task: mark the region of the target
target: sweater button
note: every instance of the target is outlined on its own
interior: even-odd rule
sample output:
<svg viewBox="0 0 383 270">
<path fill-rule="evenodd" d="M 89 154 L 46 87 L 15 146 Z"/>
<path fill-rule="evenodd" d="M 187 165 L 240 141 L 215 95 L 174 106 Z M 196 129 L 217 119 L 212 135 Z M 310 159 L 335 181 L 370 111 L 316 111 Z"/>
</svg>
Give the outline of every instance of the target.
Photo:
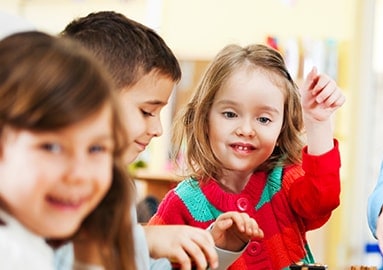
<svg viewBox="0 0 383 270">
<path fill-rule="evenodd" d="M 251 256 L 255 256 L 261 252 L 261 247 L 260 243 L 253 241 L 251 242 L 250 242 L 248 247 L 247 250 L 248 254 Z"/>
<path fill-rule="evenodd" d="M 249 200 L 246 198 L 242 197 L 237 200 L 237 207 L 240 211 L 244 212 L 248 210 L 249 206 Z"/>
</svg>

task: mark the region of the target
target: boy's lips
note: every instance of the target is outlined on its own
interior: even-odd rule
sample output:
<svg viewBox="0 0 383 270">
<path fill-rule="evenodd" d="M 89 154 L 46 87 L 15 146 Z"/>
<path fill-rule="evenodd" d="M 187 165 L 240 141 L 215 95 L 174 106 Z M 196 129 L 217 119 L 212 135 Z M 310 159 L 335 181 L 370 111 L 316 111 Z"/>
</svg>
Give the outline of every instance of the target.
<svg viewBox="0 0 383 270">
<path fill-rule="evenodd" d="M 149 143 L 144 143 L 136 141 L 135 142 L 142 150 L 141 151 L 145 150 L 148 144 Z"/>
</svg>

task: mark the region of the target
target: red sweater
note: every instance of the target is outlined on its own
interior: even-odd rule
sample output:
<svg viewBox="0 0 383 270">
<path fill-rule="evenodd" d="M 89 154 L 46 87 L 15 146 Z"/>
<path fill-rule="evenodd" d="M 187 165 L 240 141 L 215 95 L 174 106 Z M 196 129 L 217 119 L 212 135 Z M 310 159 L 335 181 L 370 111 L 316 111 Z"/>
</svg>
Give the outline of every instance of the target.
<svg viewBox="0 0 383 270">
<path fill-rule="evenodd" d="M 303 159 L 302 166 L 294 165 L 283 168 L 277 167 L 268 175 L 264 172 L 255 172 L 240 194 L 226 193 L 214 179 L 202 185 L 198 181 L 191 179 L 184 180 L 174 189 L 168 192 L 149 224 L 186 224 L 206 229 L 222 212 L 233 211 L 245 212 L 255 219 L 264 233 L 264 238 L 260 241 L 252 240 L 240 258 L 231 265 L 230 270 L 259 269 L 287 269 L 290 264 L 301 261 L 308 263 L 314 263 L 313 258 L 306 240 L 306 232 L 320 227 L 328 221 L 332 211 L 340 204 L 340 179 L 339 175 L 340 163 L 340 156 L 336 140 L 334 149 L 320 156 L 311 156 L 307 154 L 307 149 L 303 149 Z"/>
</svg>

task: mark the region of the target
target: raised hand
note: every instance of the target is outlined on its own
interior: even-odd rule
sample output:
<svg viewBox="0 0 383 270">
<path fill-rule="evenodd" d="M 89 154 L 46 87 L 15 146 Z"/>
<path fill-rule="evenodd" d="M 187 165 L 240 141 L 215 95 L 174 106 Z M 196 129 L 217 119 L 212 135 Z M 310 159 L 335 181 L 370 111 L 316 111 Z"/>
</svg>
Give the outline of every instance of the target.
<svg viewBox="0 0 383 270">
<path fill-rule="evenodd" d="M 345 101 L 345 97 L 333 79 L 324 74 L 318 74 L 315 66 L 309 73 L 300 89 L 304 124 L 307 138 L 308 153 L 312 155 L 320 155 L 329 151 L 334 147 L 333 136 L 333 132 L 331 116 L 339 107 L 343 105 Z"/>
<path fill-rule="evenodd" d="M 306 78 L 300 90 L 301 91 L 302 103 L 303 112 L 305 116 L 317 121 L 324 121 L 329 119 L 333 112 L 343 105 L 345 101 L 345 97 L 337 85 L 335 81 L 325 74 L 318 74 L 317 69 L 314 67 L 309 73 Z"/>
</svg>

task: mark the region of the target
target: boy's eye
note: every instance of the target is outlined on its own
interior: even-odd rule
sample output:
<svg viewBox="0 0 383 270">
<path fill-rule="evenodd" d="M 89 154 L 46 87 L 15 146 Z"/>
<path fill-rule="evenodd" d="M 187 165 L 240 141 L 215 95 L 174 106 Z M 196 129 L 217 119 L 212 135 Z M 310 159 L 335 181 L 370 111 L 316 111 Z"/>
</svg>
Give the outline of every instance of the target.
<svg viewBox="0 0 383 270">
<path fill-rule="evenodd" d="M 47 151 L 54 153 L 60 153 L 62 150 L 62 146 L 60 144 L 56 143 L 45 143 L 41 145 L 41 148 Z"/>
<path fill-rule="evenodd" d="M 230 111 L 226 112 L 223 112 L 224 117 L 227 118 L 234 118 L 238 115 L 236 113 L 232 112 L 228 112 Z"/>
<path fill-rule="evenodd" d="M 142 112 L 144 116 L 149 116 L 153 117 L 155 115 L 153 113 L 143 110 L 140 111 Z"/>
</svg>

